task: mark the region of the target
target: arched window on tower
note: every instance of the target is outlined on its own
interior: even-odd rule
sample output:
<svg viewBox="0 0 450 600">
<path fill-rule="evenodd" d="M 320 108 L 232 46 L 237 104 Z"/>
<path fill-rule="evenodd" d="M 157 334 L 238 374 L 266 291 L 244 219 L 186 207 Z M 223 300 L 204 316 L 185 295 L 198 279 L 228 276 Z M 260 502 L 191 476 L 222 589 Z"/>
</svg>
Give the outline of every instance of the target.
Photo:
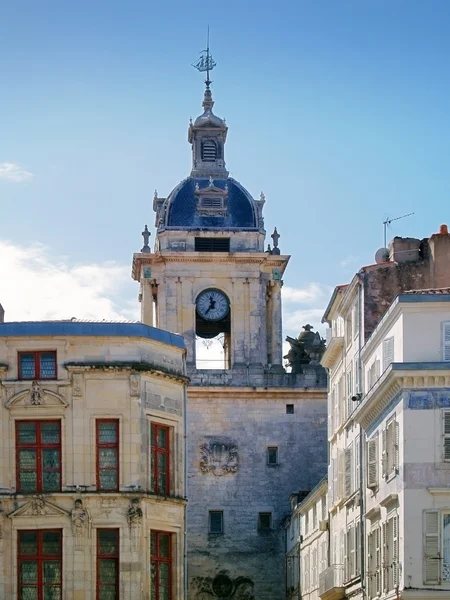
<svg viewBox="0 0 450 600">
<path fill-rule="evenodd" d="M 204 140 L 201 144 L 201 157 L 203 162 L 214 162 L 217 160 L 219 152 L 218 151 L 218 147 L 217 143 L 213 140 Z"/>
</svg>

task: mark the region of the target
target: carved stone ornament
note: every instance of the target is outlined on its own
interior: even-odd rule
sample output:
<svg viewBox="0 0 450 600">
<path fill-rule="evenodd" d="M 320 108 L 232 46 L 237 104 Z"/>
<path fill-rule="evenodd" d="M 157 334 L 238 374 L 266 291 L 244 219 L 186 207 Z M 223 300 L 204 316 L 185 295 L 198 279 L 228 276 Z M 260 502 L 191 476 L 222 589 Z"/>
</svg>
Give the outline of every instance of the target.
<svg viewBox="0 0 450 600">
<path fill-rule="evenodd" d="M 83 375 L 80 373 L 74 373 L 72 376 L 72 395 L 75 397 L 81 397 L 83 394 Z"/>
<path fill-rule="evenodd" d="M 229 576 L 227 571 L 220 571 L 214 578 L 210 577 L 193 577 L 190 583 L 195 590 L 195 596 L 196 600 L 207 600 L 211 599 L 222 600 L 255 600 L 254 593 L 254 583 L 250 578 L 241 576 L 233 579 Z"/>
<path fill-rule="evenodd" d="M 38 382 L 37 381 L 33 381 L 31 386 L 30 395 L 30 401 L 32 405 L 41 405 L 43 402 L 43 393 Z"/>
<path fill-rule="evenodd" d="M 131 374 L 130 377 L 130 395 L 133 397 L 139 397 L 140 395 L 140 375 L 136 374 Z"/>
<path fill-rule="evenodd" d="M 237 473 L 238 469 L 238 453 L 237 446 L 233 444 L 217 442 L 212 442 L 200 445 L 201 454 L 200 465 L 200 469 L 203 474 L 211 473 L 216 476 L 220 476 Z"/>
<path fill-rule="evenodd" d="M 130 527 L 138 527 L 142 524 L 143 516 L 143 512 L 140 506 L 140 502 L 139 498 L 133 498 L 130 503 L 129 507 L 127 511 L 127 519 Z"/>
<path fill-rule="evenodd" d="M 79 537 L 83 536 L 87 517 L 87 513 L 83 506 L 83 503 L 81 499 L 76 499 L 74 503 L 74 507 L 71 513 L 72 530 L 74 537 Z"/>
<path fill-rule="evenodd" d="M 8 514 L 8 518 L 23 517 L 52 516 L 65 517 L 70 516 L 68 512 L 52 503 L 46 501 L 43 495 L 34 495 L 32 500 Z"/>
</svg>

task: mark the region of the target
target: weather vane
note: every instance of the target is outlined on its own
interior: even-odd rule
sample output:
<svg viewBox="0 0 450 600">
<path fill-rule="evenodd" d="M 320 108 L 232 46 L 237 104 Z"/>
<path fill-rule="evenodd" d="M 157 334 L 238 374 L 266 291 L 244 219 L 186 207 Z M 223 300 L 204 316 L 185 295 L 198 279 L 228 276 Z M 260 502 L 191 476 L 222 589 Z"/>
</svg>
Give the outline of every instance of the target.
<svg viewBox="0 0 450 600">
<path fill-rule="evenodd" d="M 202 51 L 200 57 L 198 61 L 191 65 L 195 68 L 200 72 L 206 72 L 206 78 L 205 83 L 208 88 L 211 83 L 210 76 L 210 71 L 212 71 L 217 64 L 214 60 L 210 53 L 209 46 L 209 27 L 208 25 L 207 42 L 207 46 L 206 50 Z"/>
</svg>

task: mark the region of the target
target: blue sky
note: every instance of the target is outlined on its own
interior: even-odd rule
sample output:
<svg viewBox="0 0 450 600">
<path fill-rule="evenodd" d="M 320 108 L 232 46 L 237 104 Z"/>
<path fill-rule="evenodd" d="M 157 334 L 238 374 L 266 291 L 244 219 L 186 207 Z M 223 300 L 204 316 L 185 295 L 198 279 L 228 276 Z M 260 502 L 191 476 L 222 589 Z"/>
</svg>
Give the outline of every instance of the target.
<svg viewBox="0 0 450 600">
<path fill-rule="evenodd" d="M 2 5 L 0 25 L 1 78 L 0 177 L 1 226 L 0 233 L 0 298 L 10 318 L 61 316 L 134 316 L 137 288 L 128 278 L 132 252 L 140 249 L 143 224 L 153 225 L 152 200 L 154 188 L 164 197 L 190 171 L 190 150 L 186 136 L 188 119 L 201 113 L 202 77 L 190 66 L 205 45 L 206 29 L 210 24 L 212 52 L 219 66 L 213 73 L 215 110 L 230 126 L 225 159 L 230 172 L 257 197 L 262 189 L 266 196 L 265 220 L 268 233 L 278 226 L 281 250 L 293 255 L 285 281 L 288 331 L 293 334 L 304 318 L 315 319 L 327 303 L 330 287 L 348 280 L 361 265 L 370 263 L 383 241 L 383 219 L 414 212 L 414 216 L 393 223 L 389 235 L 427 237 L 449 219 L 449 109 L 450 3 L 446 0 L 325 0 L 280 2 L 233 0 L 223 3 L 109 1 L 73 2 L 18 0 Z"/>
</svg>

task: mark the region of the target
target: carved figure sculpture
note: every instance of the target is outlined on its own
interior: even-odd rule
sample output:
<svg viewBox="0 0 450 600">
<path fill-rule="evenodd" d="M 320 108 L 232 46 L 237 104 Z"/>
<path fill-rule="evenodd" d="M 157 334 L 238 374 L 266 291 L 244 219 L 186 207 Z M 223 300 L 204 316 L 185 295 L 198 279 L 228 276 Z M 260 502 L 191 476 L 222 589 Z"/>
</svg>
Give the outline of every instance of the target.
<svg viewBox="0 0 450 600">
<path fill-rule="evenodd" d="M 139 526 L 142 522 L 143 514 L 142 510 L 140 506 L 140 502 L 139 498 L 133 498 L 127 511 L 127 517 L 130 527 L 135 527 Z"/>
<path fill-rule="evenodd" d="M 32 515 L 34 515 L 39 516 L 44 514 L 45 512 L 45 501 L 42 495 L 35 495 L 32 500 L 31 505 Z"/>
<path fill-rule="evenodd" d="M 43 401 L 42 393 L 38 381 L 33 381 L 31 386 L 30 395 L 30 400 L 32 405 L 41 405 Z"/>
<path fill-rule="evenodd" d="M 74 508 L 71 513 L 72 527 L 73 535 L 79 537 L 83 535 L 85 523 L 87 516 L 86 510 L 83 508 L 83 504 L 81 499 L 76 499 L 74 503 Z"/>
<path fill-rule="evenodd" d="M 308 324 L 303 327 L 304 331 L 300 333 L 297 339 L 287 336 L 286 341 L 288 341 L 291 347 L 288 353 L 283 358 L 287 359 L 289 365 L 294 374 L 302 373 L 303 367 L 309 364 L 319 364 L 321 358 L 325 350 L 325 341 L 318 332 L 312 332 L 313 327 Z"/>
</svg>

